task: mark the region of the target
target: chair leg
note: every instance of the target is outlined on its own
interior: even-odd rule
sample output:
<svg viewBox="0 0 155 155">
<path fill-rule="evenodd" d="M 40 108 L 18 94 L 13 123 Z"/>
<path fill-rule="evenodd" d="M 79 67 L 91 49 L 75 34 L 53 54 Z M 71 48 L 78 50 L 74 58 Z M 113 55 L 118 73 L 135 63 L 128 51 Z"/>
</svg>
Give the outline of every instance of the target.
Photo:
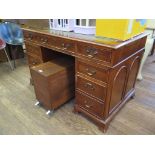
<svg viewBox="0 0 155 155">
<path fill-rule="evenodd" d="M 16 68 L 15 57 L 15 51 L 12 46 L 13 45 L 10 45 L 11 49 L 11 53 L 12 55 L 14 68 Z"/>
<path fill-rule="evenodd" d="M 7 57 L 9 63 L 12 70 L 14 70 L 13 66 L 12 65 L 9 57 L 5 48 L 4 47 L 4 51 Z"/>
</svg>

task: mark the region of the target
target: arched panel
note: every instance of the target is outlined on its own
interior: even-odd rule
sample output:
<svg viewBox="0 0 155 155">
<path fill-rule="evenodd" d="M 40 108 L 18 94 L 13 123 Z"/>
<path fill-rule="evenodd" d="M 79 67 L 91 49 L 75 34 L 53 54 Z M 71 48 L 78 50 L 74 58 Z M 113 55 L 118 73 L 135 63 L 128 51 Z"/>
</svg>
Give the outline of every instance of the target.
<svg viewBox="0 0 155 155">
<path fill-rule="evenodd" d="M 132 62 L 130 67 L 128 81 L 127 83 L 126 94 L 133 88 L 134 88 L 135 84 L 138 71 L 140 63 L 140 58 L 138 55 Z"/>
<path fill-rule="evenodd" d="M 110 113 L 114 108 L 115 107 L 119 104 L 123 96 L 123 94 L 125 83 L 126 78 L 127 74 L 127 68 L 126 66 L 122 66 L 117 72 L 114 78 L 112 86 L 112 94 L 110 103 L 109 112 Z"/>
</svg>

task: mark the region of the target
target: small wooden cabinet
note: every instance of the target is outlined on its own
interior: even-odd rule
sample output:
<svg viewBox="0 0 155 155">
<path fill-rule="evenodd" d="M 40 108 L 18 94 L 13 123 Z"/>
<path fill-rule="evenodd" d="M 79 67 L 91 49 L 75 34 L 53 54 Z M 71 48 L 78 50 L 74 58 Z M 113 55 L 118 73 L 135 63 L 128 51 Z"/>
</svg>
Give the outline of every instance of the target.
<svg viewBox="0 0 155 155">
<path fill-rule="evenodd" d="M 59 53 L 69 55 L 75 58 L 75 102 L 74 111 L 83 113 L 92 120 L 104 131 L 106 130 L 110 121 L 126 102 L 135 95 L 135 84 L 138 71 L 141 60 L 144 50 L 146 39 L 147 34 L 141 34 L 129 40 L 122 42 L 110 39 L 99 39 L 95 37 L 78 34 L 72 32 L 68 32 L 41 30 L 36 30 L 27 28 L 23 28 L 26 46 L 29 62 L 29 66 L 31 66 L 48 61 L 56 57 L 54 53 L 56 51 Z M 52 49 L 49 52 L 48 49 Z"/>
<path fill-rule="evenodd" d="M 43 105 L 45 109 L 49 110 L 53 110 L 57 108 L 75 96 L 74 91 L 75 93 L 75 81 L 74 74 L 75 76 L 74 67 L 74 60 L 63 57 L 65 58 L 60 58 L 35 66 L 31 67 L 31 73 L 34 84 L 35 91 L 37 100 Z"/>
</svg>

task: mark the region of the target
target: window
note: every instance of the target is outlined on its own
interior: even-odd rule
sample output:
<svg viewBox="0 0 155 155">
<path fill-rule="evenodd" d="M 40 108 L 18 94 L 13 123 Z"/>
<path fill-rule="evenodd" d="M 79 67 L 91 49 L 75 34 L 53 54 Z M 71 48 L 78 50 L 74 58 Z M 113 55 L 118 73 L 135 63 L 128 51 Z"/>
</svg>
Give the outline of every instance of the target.
<svg viewBox="0 0 155 155">
<path fill-rule="evenodd" d="M 81 19 L 81 26 L 86 26 L 86 19 Z"/>
<path fill-rule="evenodd" d="M 79 26 L 80 26 L 80 19 L 76 19 L 76 25 Z"/>
<path fill-rule="evenodd" d="M 94 26 L 92 27 L 96 26 L 96 20 L 94 19 L 89 19 L 89 26 Z"/>
<path fill-rule="evenodd" d="M 86 27 L 95 27 L 96 25 L 96 20 L 94 19 L 76 19 L 75 24 L 75 26 Z"/>
</svg>

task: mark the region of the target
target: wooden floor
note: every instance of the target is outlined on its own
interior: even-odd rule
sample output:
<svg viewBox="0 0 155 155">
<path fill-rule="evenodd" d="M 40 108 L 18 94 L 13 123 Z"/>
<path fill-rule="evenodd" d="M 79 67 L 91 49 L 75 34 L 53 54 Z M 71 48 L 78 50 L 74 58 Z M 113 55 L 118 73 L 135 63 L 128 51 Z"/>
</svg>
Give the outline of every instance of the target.
<svg viewBox="0 0 155 155">
<path fill-rule="evenodd" d="M 17 62 L 17 67 L 15 71 L 11 71 L 7 63 L 1 63 L 0 66 L 0 135 L 7 134 L 53 134 L 103 134 L 93 123 L 81 115 L 77 115 L 72 113 L 74 102 L 74 100 L 66 104 L 56 111 L 52 117 L 48 118 L 45 114 L 46 111 L 40 107 L 35 107 L 34 104 L 36 102 L 33 87 L 29 83 L 29 71 L 26 60 L 22 59 Z M 144 80 L 136 83 L 136 96 L 134 100 L 129 101 L 113 120 L 110 125 L 108 131 L 104 134 L 155 134 L 155 64 L 151 61 L 155 60 L 155 56 L 153 57 L 149 57 L 145 65 L 143 72 Z"/>
</svg>

